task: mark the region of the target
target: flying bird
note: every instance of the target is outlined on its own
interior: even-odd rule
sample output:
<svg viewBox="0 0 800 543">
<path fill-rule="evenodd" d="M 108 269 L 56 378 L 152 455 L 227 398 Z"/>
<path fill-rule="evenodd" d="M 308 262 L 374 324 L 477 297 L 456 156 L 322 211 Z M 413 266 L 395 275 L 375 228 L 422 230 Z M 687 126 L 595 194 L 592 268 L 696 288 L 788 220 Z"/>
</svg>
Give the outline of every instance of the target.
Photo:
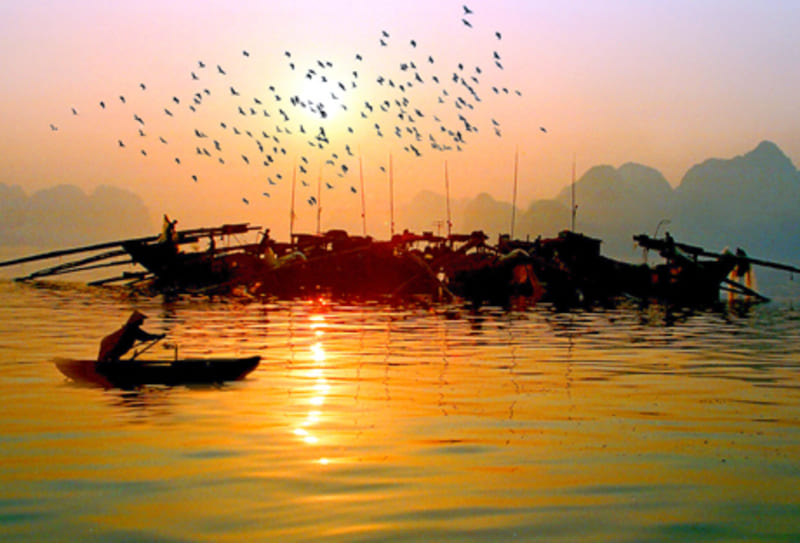
<svg viewBox="0 0 800 543">
<path fill-rule="evenodd" d="M 59 128 L 55 125 L 53 124 L 49 124 L 50 128 L 53 131 L 57 131 L 58 129 Z"/>
<path fill-rule="evenodd" d="M 248 199 L 243 197 L 242 200 L 245 203 L 243 204 L 249 205 L 249 201 Z"/>
<path fill-rule="evenodd" d="M 220 74 L 222 75 L 226 75 L 226 73 L 220 65 L 217 65 L 217 69 Z"/>
<path fill-rule="evenodd" d="M 467 15 L 474 13 L 467 7 L 469 6 L 464 5 L 463 6 L 464 14 Z"/>
<path fill-rule="evenodd" d="M 140 83 L 140 87 L 143 91 L 146 90 L 146 85 L 144 83 Z"/>
<path fill-rule="evenodd" d="M 472 27 L 471 23 L 467 20 L 466 19 L 462 19 L 463 24 L 466 26 L 470 28 L 472 28 Z"/>
</svg>

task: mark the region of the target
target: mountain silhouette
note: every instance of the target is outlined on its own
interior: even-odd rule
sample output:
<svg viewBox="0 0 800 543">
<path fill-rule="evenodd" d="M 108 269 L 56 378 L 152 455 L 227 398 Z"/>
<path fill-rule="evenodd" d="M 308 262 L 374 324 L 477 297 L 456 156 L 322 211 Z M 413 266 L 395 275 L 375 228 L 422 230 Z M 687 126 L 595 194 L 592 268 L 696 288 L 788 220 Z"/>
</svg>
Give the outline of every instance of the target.
<svg viewBox="0 0 800 543">
<path fill-rule="evenodd" d="M 0 245 L 21 245 L 46 248 L 59 248 L 152 234 L 156 230 L 145 205 L 137 195 L 124 189 L 108 186 L 98 186 L 89 196 L 74 185 L 59 185 L 38 191 L 29 196 L 18 186 L 10 186 L 0 183 Z"/>
<path fill-rule="evenodd" d="M 800 172 L 776 144 L 765 140 L 749 153 L 728 159 L 709 159 L 689 169 L 677 188 L 673 188 L 659 171 L 641 164 L 627 163 L 617 168 L 607 165 L 594 166 L 584 173 L 575 183 L 577 209 L 576 230 L 603 240 L 603 252 L 607 255 L 633 261 L 641 258 L 641 250 L 633 244 L 632 235 L 640 233 L 655 234 L 660 222 L 659 237 L 667 230 L 679 241 L 702 246 L 713 251 L 741 247 L 753 256 L 792 263 L 800 259 Z M 570 227 L 571 187 L 565 187 L 555 198 L 535 200 L 527 209 L 516 211 L 515 238 L 551 237 Z M 486 193 L 471 199 L 452 202 L 454 231 L 465 232 L 482 229 L 494 240 L 500 233 L 510 233 L 511 207 L 509 203 L 495 200 Z M 415 197 L 415 208 L 438 214 L 434 218 L 444 217 L 443 197 L 428 191 Z M 409 223 L 419 223 L 423 220 L 408 212 Z M 434 220 L 429 215 L 427 225 Z"/>
</svg>

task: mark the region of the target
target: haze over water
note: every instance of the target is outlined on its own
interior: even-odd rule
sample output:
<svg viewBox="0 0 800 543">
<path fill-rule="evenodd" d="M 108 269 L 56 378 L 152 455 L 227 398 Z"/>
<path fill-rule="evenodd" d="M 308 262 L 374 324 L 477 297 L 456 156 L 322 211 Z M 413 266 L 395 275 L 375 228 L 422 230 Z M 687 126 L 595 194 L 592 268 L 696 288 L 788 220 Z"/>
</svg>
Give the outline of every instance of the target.
<svg viewBox="0 0 800 543">
<path fill-rule="evenodd" d="M 656 306 L 558 313 L 547 307 L 473 313 L 460 308 L 394 308 L 378 304 L 346 306 L 321 302 L 243 303 L 234 301 L 135 299 L 116 291 L 67 286 L 44 288 L 1 282 L 0 291 L 0 393 L 5 400 L 0 422 L 0 527 L 4 541 L 501 541 L 793 541 L 800 535 L 798 408 L 800 404 L 798 312 L 791 302 L 776 302 L 737 312 L 668 313 Z M 93 357 L 100 337 L 120 324 L 134 307 L 149 315 L 145 329 L 166 333 L 182 355 L 262 355 L 262 365 L 245 381 L 218 387 L 149 388 L 127 391 L 80 387 L 65 380 L 50 361 L 54 356 Z M 173 356 L 173 351 L 157 347 L 153 356 Z"/>
</svg>

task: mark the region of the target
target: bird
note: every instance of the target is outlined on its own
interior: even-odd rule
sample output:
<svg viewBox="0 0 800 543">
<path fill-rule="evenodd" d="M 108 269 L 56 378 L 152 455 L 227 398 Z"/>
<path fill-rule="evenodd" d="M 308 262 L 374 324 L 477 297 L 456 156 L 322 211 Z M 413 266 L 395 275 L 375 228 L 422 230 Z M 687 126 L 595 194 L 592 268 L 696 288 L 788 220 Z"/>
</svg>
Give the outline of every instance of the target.
<svg viewBox="0 0 800 543">
<path fill-rule="evenodd" d="M 165 114 L 169 116 L 173 116 L 172 112 L 168 109 L 164 108 L 164 110 Z"/>
<path fill-rule="evenodd" d="M 199 80 L 198 76 L 192 70 L 191 75 L 192 79 L 195 80 Z"/>
<path fill-rule="evenodd" d="M 140 117 L 136 114 L 134 114 L 134 120 L 138 122 L 142 125 L 144 125 L 144 122 L 141 117 Z"/>
<path fill-rule="evenodd" d="M 204 62 L 202 61 L 198 61 L 198 64 L 199 68 L 205 68 L 206 66 Z"/>
<path fill-rule="evenodd" d="M 497 31 L 496 30 L 495 35 L 499 41 L 500 39 L 501 41 L 502 37 L 501 32 Z"/>
<path fill-rule="evenodd" d="M 180 165 L 181 163 L 180 159 L 179 157 L 175 157 L 175 159 L 174 159 L 176 163 L 176 164 Z"/>
<path fill-rule="evenodd" d="M 102 109 L 105 109 L 106 106 L 104 101 L 100 101 L 99 104 Z"/>
<path fill-rule="evenodd" d="M 126 103 L 125 97 L 121 95 L 119 97 L 120 100 L 123 104 Z"/>
<path fill-rule="evenodd" d="M 198 181 L 198 179 L 197 175 L 193 175 L 191 176 L 193 181 L 196 182 Z"/>
<path fill-rule="evenodd" d="M 547 133 L 547 129 L 545 127 L 541 126 L 539 127 L 541 132 L 546 133 Z"/>
<path fill-rule="evenodd" d="M 51 123 L 49 126 L 52 131 L 58 131 L 58 127 L 55 125 Z"/>
<path fill-rule="evenodd" d="M 263 192 L 262 194 L 266 197 L 269 198 L 270 196 L 271 195 L 267 192 Z"/>
<path fill-rule="evenodd" d="M 240 93 L 232 86 L 231 85 L 230 90 L 231 94 L 234 96 L 240 96 Z"/>
<path fill-rule="evenodd" d="M 217 65 L 217 69 L 220 74 L 222 75 L 226 75 L 226 73 L 224 69 L 219 65 Z"/>
<path fill-rule="evenodd" d="M 248 57 L 250 56 L 250 54 L 247 50 L 243 50 L 243 56 Z"/>
<path fill-rule="evenodd" d="M 144 83 L 140 83 L 140 87 L 143 91 L 146 90 L 146 85 Z"/>
<path fill-rule="evenodd" d="M 468 27 L 470 28 L 472 27 L 471 23 L 467 20 L 466 19 L 462 19 L 463 24 Z"/>
<path fill-rule="evenodd" d="M 174 95 L 172 99 L 175 104 L 179 104 L 180 102 L 180 100 L 176 97 Z"/>
<path fill-rule="evenodd" d="M 249 205 L 249 201 L 248 199 L 243 197 L 242 200 L 245 203 L 243 204 Z"/>
<path fill-rule="evenodd" d="M 351 186 L 350 189 L 352 193 L 356 193 L 357 192 L 355 187 L 353 186 Z"/>
<path fill-rule="evenodd" d="M 467 15 L 474 13 L 467 7 L 469 6 L 464 5 L 463 6 L 464 14 Z"/>
<path fill-rule="evenodd" d="M 76 109 L 77 108 L 72 107 L 71 110 L 72 114 L 74 115 L 78 115 L 78 113 Z"/>
</svg>

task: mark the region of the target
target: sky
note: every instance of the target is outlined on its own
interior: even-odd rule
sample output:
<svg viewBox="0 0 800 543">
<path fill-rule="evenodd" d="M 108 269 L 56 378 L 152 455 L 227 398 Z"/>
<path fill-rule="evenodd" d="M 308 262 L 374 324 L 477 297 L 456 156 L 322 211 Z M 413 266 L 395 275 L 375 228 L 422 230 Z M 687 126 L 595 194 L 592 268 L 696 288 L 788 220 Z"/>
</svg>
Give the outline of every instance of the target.
<svg viewBox="0 0 800 543">
<path fill-rule="evenodd" d="M 426 189 L 463 199 L 484 192 L 499 200 L 511 201 L 517 157 L 518 206 L 524 208 L 535 199 L 552 197 L 571 182 L 574 160 L 578 176 L 594 165 L 636 162 L 657 168 L 674 187 L 690 167 L 709 158 L 728 158 L 745 153 L 765 139 L 776 142 L 794 162 L 800 157 L 800 75 L 795 58 L 800 46 L 800 3 L 793 1 L 691 0 L 469 1 L 435 1 L 290 0 L 266 1 L 194 0 L 190 1 L 8 0 L 0 4 L 0 162 L 0 182 L 32 192 L 61 183 L 75 184 L 88 192 L 105 183 L 135 191 L 157 217 L 167 212 L 185 227 L 242 221 L 271 227 L 279 238 L 288 234 L 294 192 L 294 231 L 313 231 L 319 209 L 323 229 L 361 224 L 362 208 L 368 217 L 368 233 L 381 237 L 388 234 L 390 196 L 399 203 Z"/>
</svg>

